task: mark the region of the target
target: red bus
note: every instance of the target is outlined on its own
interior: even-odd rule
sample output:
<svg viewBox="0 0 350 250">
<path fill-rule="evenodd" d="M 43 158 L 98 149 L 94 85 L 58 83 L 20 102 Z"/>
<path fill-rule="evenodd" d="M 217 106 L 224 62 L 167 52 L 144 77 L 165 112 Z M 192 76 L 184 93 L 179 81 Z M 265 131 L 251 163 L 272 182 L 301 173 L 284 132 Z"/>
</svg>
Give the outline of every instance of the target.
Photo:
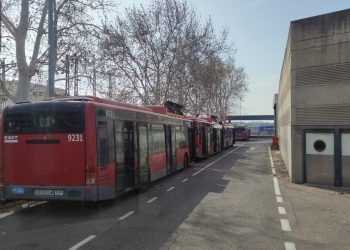
<svg viewBox="0 0 350 250">
<path fill-rule="evenodd" d="M 243 126 L 238 126 L 234 128 L 235 134 L 235 139 L 238 140 L 249 140 L 250 136 L 250 131 L 247 127 Z"/>
<path fill-rule="evenodd" d="M 109 101 L 94 97 L 56 98 L 43 102 L 18 104 L 5 108 L 2 115 L 1 169 L 2 175 L 1 183 L 3 187 L 2 199 L 55 200 L 95 201 L 111 199 L 130 190 L 147 187 L 149 183 L 189 165 L 189 147 L 187 137 L 187 127 L 192 122 L 179 115 L 169 115 L 165 107 L 156 109 L 129 104 Z"/>
<path fill-rule="evenodd" d="M 189 132 L 190 158 L 193 161 L 200 159 L 206 158 L 212 155 L 220 152 L 234 144 L 234 134 L 232 125 L 226 127 L 212 118 L 187 117 L 192 120 L 192 126 L 189 127 L 188 132 Z"/>
</svg>

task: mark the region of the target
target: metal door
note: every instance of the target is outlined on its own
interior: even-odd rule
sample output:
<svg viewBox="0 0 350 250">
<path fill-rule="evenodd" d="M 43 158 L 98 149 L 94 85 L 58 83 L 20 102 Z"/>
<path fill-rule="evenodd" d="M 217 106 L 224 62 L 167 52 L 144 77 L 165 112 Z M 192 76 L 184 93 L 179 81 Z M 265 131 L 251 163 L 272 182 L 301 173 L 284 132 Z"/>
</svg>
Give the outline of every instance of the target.
<svg viewBox="0 0 350 250">
<path fill-rule="evenodd" d="M 334 133 L 328 132 L 329 133 L 310 132 L 306 132 L 306 154 L 305 158 L 306 176 L 306 182 L 312 184 L 334 186 Z"/>
<path fill-rule="evenodd" d="M 341 142 L 342 162 L 342 186 L 345 187 L 350 187 L 350 133 L 342 133 L 341 136 Z"/>
</svg>

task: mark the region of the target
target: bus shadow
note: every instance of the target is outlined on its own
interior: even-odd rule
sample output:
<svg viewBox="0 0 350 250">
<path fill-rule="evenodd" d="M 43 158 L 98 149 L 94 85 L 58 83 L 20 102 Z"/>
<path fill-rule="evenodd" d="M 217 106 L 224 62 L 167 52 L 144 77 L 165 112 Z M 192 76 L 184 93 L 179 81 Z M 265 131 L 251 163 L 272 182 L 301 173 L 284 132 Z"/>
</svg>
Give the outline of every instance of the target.
<svg viewBox="0 0 350 250">
<path fill-rule="evenodd" d="M 16 212 L 13 220 L 10 216 L 2 221 L 4 227 L 8 227 L 13 231 L 35 230 L 53 226 L 70 224 L 77 228 L 82 225 L 91 225 L 92 233 L 96 230 L 105 232 L 85 246 L 86 249 L 159 249 L 168 244 L 170 239 L 180 230 L 183 224 L 192 224 L 199 223 L 197 209 L 214 197 L 223 193 L 231 182 L 236 179 L 226 180 L 227 176 L 231 175 L 233 171 L 238 172 L 232 177 L 243 180 L 250 176 L 251 169 L 245 174 L 236 170 L 234 166 L 237 161 L 244 161 L 247 157 L 241 154 L 234 154 L 228 155 L 226 160 L 219 161 L 218 166 L 214 165 L 206 170 L 209 174 L 202 173 L 193 178 L 191 174 L 196 172 L 195 168 L 202 168 L 207 164 L 216 160 L 229 151 L 225 151 L 210 159 L 205 160 L 198 164 L 194 164 L 191 168 L 180 171 L 156 182 L 147 190 L 143 192 L 132 191 L 121 196 L 116 199 L 92 204 L 78 202 L 58 201 L 52 201 Z M 234 236 L 235 232 L 228 232 L 218 226 L 214 228 L 218 234 L 226 235 L 227 237 Z M 124 221 L 118 219 L 130 211 L 135 211 L 133 216 Z M 159 201 L 149 204 L 148 201 L 153 197 L 158 197 Z M 173 191 L 167 193 L 166 188 L 177 185 Z M 255 174 L 268 174 L 265 170 Z M 190 178 L 187 182 L 182 183 L 185 177 Z M 102 221 L 107 223 L 99 223 Z"/>
</svg>

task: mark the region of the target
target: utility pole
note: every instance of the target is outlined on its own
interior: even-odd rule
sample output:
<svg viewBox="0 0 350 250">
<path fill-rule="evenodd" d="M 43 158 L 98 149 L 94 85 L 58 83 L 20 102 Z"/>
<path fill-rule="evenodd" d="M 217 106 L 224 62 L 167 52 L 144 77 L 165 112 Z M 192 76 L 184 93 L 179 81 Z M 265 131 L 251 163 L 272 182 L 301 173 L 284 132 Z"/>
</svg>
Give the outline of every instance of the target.
<svg viewBox="0 0 350 250">
<path fill-rule="evenodd" d="M 2 24 L 1 26 L 2 22 L 2 0 L 0 0 L 0 51 L 1 53 L 2 45 Z"/>
<path fill-rule="evenodd" d="M 70 61 L 69 61 L 70 59 L 68 54 L 66 55 L 65 66 L 66 66 L 65 73 L 65 79 L 66 77 L 65 86 L 65 94 L 66 96 L 70 96 L 70 90 L 69 77 L 70 71 L 69 73 L 70 67 Z"/>
<path fill-rule="evenodd" d="M 49 48 L 48 53 L 48 91 L 49 97 L 54 97 L 55 95 L 54 77 L 55 73 L 54 62 L 54 37 L 53 22 L 54 14 L 55 0 L 47 0 L 48 12 L 48 44 Z"/>
<path fill-rule="evenodd" d="M 4 84 L 5 81 L 5 70 L 6 64 L 5 63 L 5 59 L 4 59 L 2 60 L 1 61 L 1 79 Z"/>
<path fill-rule="evenodd" d="M 79 82 L 78 77 L 78 59 L 77 54 L 74 54 L 74 96 L 78 96 L 78 80 Z"/>
</svg>

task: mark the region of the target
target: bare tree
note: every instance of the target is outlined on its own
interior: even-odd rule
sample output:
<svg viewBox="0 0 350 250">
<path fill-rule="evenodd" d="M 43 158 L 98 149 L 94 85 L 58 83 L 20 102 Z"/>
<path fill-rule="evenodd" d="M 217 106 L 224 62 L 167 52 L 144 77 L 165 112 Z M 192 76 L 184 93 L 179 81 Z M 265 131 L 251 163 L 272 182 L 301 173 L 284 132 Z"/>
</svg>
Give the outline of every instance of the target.
<svg viewBox="0 0 350 250">
<path fill-rule="evenodd" d="M 209 26 L 201 29 L 195 13 L 185 2 L 180 2 L 176 0 L 156 0 L 151 5 L 146 8 L 142 6 L 126 9 L 126 13 L 124 18 L 118 17 L 114 25 L 105 26 L 105 32 L 106 38 L 102 44 L 105 56 L 110 58 L 117 72 L 122 72 L 123 77 L 119 80 L 126 83 L 124 87 L 129 89 L 128 93 L 134 93 L 138 96 L 142 103 L 149 104 L 161 103 L 173 96 L 177 90 L 183 90 L 183 86 L 174 84 L 185 82 L 186 76 L 178 73 L 186 71 L 183 67 L 187 58 L 186 53 L 193 51 L 195 46 L 200 44 L 202 39 L 204 41 L 209 33 L 207 30 Z"/>
<path fill-rule="evenodd" d="M 34 1 L 22 0 L 3 0 L 2 22 L 9 39 L 6 47 L 10 53 L 14 50 L 13 56 L 17 62 L 18 80 L 18 87 L 15 93 L 9 92 L 2 83 L 3 90 L 10 99 L 15 102 L 21 101 L 25 101 L 29 100 L 30 84 L 32 77 L 39 73 L 47 64 L 47 46 L 45 42 L 47 38 L 47 8 L 46 1 L 32 0 Z M 99 38 L 100 26 L 94 19 L 92 14 L 99 11 L 103 12 L 107 7 L 112 6 L 107 0 L 98 0 L 100 1 L 88 0 L 83 1 L 75 0 L 56 0 L 54 22 L 55 46 L 55 66 L 66 53 L 78 53 L 86 56 L 85 59 L 90 56 L 88 52 L 92 50 L 87 48 L 95 38 Z"/>
</svg>

